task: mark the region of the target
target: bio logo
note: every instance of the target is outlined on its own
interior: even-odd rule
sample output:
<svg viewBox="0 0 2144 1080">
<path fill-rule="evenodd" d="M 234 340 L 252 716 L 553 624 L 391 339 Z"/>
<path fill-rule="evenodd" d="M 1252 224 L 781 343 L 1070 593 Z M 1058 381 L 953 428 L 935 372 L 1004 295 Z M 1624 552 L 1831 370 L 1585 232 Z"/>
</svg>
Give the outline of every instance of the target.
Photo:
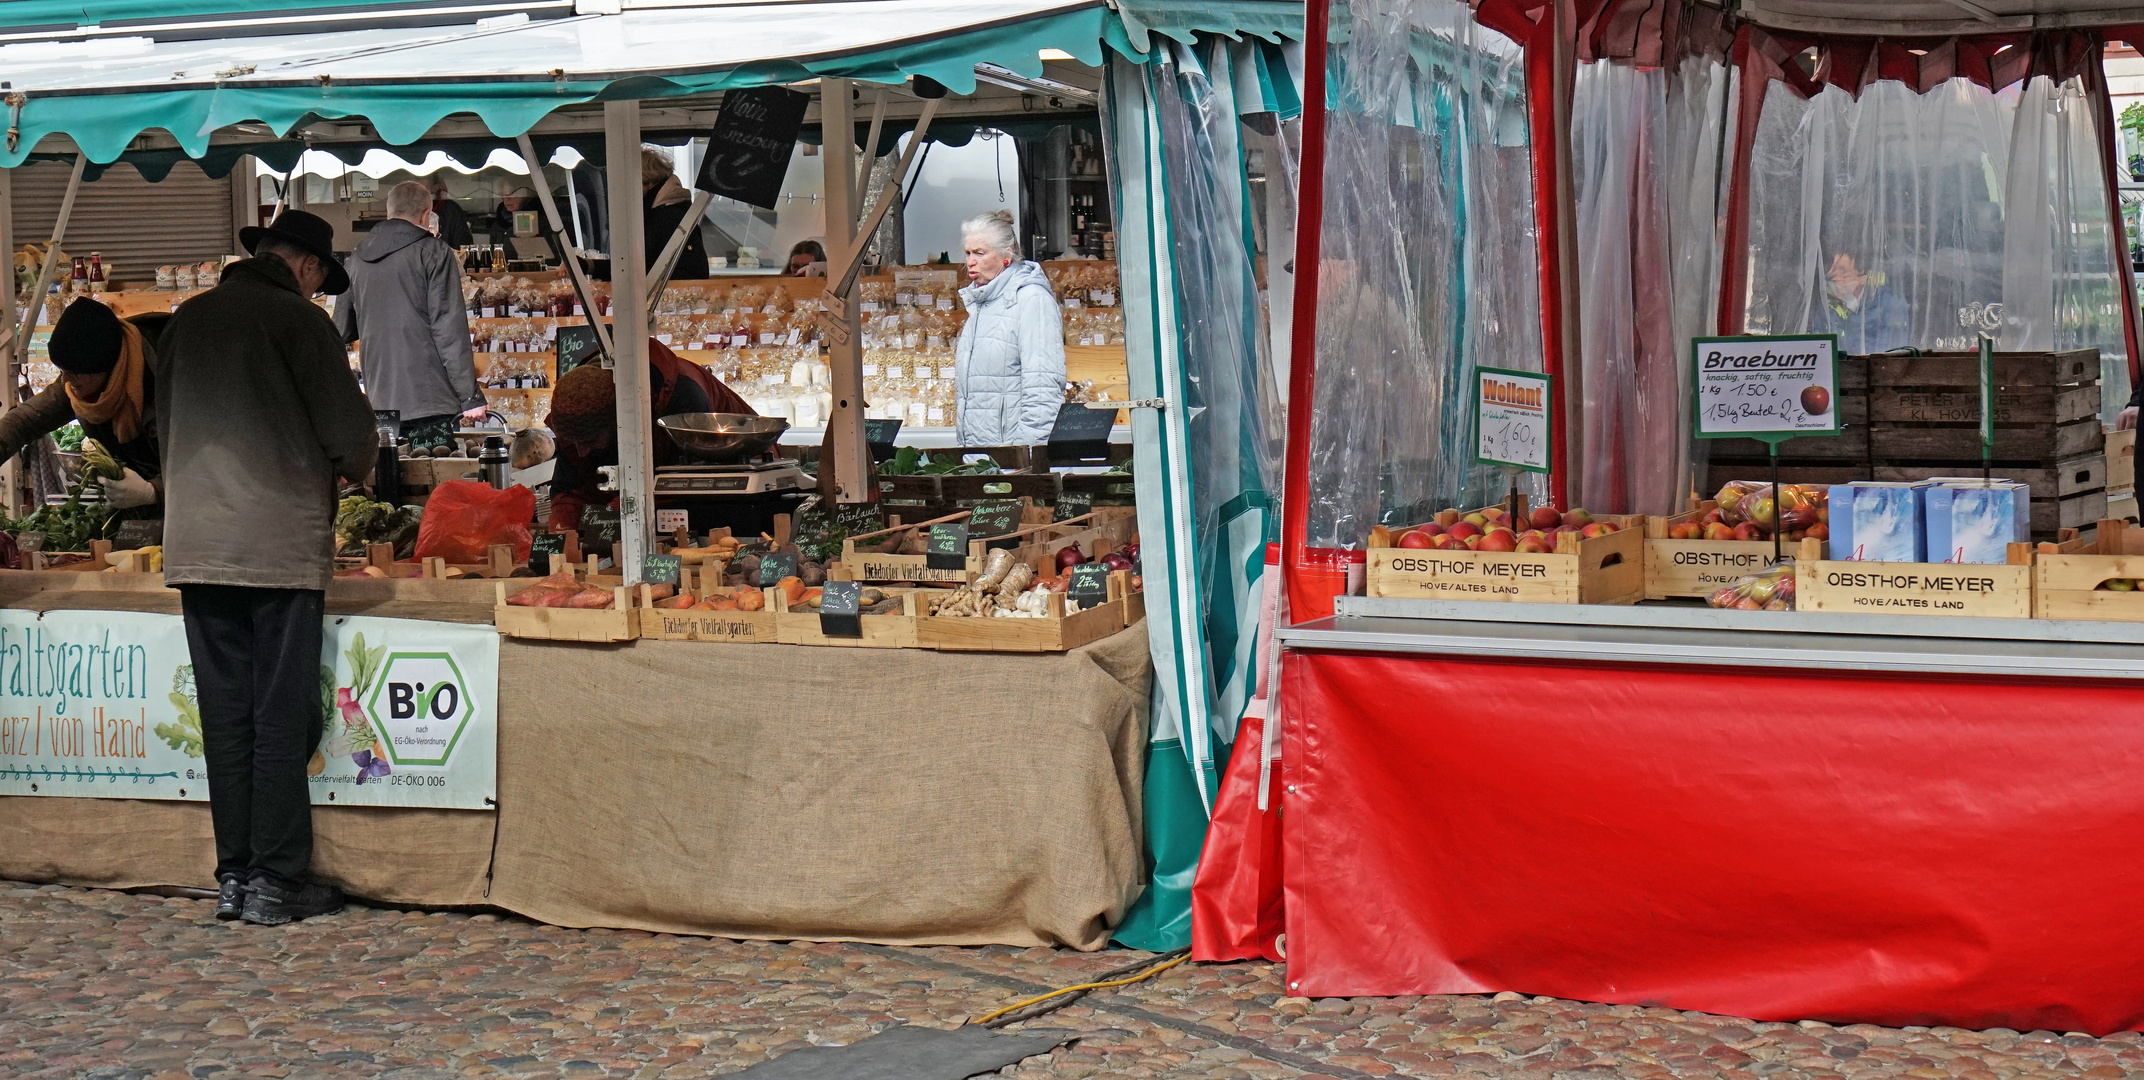
<svg viewBox="0 0 2144 1080">
<path fill-rule="evenodd" d="M 444 652 L 391 652 L 366 704 L 366 712 L 381 735 L 389 760 L 396 766 L 444 766 L 477 707 L 451 654 Z"/>
</svg>

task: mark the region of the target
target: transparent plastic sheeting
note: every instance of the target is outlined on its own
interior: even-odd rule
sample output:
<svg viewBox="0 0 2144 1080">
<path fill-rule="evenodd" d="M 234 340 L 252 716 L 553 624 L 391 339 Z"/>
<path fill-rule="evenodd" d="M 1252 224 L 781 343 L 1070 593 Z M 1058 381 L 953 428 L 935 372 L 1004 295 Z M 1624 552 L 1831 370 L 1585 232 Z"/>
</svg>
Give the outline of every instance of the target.
<svg viewBox="0 0 2144 1080">
<path fill-rule="evenodd" d="M 1719 210 L 1724 201 L 1723 140 L 1732 140 L 1733 110 L 1723 110 L 1734 82 L 1731 69 L 1713 57 L 1691 56 L 1664 70 L 1605 60 L 1579 66 L 1570 124 L 1579 289 L 1580 368 L 1565 386 L 1583 402 L 1569 437 L 1568 489 L 1571 502 L 1602 513 L 1672 513 L 1701 481 L 1703 443 L 1691 437 L 1689 339 L 1711 332 L 1720 261 Z"/>
<path fill-rule="evenodd" d="M 2110 420 L 2130 396 L 2118 269 L 2092 103 L 2080 78 L 2059 84 L 2040 76 L 1997 93 L 1956 78 L 1922 95 L 1893 80 L 1873 83 L 1857 99 L 1833 87 L 1804 100 L 1780 83 L 1770 85 L 1756 135 L 1750 181 L 1749 333 L 1836 332 L 1849 354 L 1894 348 L 1965 349 L 1986 332 L 2005 350 L 2096 348 L 2102 353 L 2105 413 Z"/>
<path fill-rule="evenodd" d="M 1308 544 L 1314 548 L 1360 548 L 1374 524 L 1420 521 L 1440 507 L 1500 500 L 1506 491 L 1502 474 L 1472 464 L 1470 378 L 1478 366 L 1540 371 L 1542 359 L 1533 208 L 1521 50 L 1516 43 L 1475 23 L 1467 7 L 1452 0 L 1336 0 L 1331 5 L 1323 217 L 1318 274 L 1315 401 L 1310 451 Z M 1546 486 L 1527 477 L 1536 498 Z"/>
</svg>

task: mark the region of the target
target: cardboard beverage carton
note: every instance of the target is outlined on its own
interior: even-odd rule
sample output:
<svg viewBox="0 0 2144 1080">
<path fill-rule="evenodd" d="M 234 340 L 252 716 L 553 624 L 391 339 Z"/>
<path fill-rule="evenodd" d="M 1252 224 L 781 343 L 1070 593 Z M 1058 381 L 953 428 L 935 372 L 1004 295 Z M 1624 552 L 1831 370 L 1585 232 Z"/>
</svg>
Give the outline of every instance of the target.
<svg viewBox="0 0 2144 1080">
<path fill-rule="evenodd" d="M 2007 544 L 2030 540 L 2030 486 L 2010 481 L 1971 481 L 1938 483 L 1923 494 L 1927 552 L 1929 559 L 1949 563 L 2001 564 L 2007 562 Z"/>
<path fill-rule="evenodd" d="M 1924 481 L 1907 483 L 1891 482 L 1858 482 L 1831 486 L 1829 506 L 1830 549 L 1835 559 L 1894 562 L 1923 562 L 1926 558 L 1923 494 L 1930 484 Z"/>
</svg>

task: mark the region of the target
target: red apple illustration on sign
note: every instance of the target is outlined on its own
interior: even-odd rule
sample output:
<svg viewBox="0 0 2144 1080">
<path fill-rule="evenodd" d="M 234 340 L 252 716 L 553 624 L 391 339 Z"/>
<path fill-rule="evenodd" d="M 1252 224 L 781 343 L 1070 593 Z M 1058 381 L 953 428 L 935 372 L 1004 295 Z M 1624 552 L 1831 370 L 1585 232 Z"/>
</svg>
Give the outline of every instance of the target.
<svg viewBox="0 0 2144 1080">
<path fill-rule="evenodd" d="M 1831 394 L 1827 387 L 1812 384 L 1801 392 L 1800 401 L 1803 408 L 1810 416 L 1821 416 L 1827 412 L 1831 403 Z"/>
</svg>

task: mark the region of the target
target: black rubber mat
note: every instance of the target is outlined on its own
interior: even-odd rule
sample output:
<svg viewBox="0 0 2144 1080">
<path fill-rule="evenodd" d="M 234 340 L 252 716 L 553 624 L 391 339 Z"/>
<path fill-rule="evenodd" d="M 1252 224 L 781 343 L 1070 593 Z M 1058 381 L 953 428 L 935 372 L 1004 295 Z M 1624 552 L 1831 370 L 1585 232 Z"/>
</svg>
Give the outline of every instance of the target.
<svg viewBox="0 0 2144 1080">
<path fill-rule="evenodd" d="M 732 1075 L 753 1080 L 959 1080 L 990 1072 L 1049 1051 L 1077 1037 L 1075 1031 L 1010 1034 L 969 1025 L 952 1031 L 901 1025 L 845 1046 L 804 1048 Z"/>
</svg>

